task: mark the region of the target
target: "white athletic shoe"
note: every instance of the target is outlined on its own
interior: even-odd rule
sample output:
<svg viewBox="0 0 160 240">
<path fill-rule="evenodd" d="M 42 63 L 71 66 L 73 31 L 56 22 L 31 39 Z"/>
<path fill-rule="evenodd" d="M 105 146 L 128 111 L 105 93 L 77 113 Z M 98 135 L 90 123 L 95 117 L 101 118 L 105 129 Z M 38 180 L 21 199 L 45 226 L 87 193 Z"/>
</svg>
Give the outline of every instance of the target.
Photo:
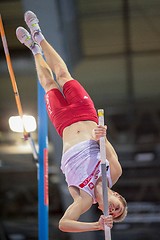
<svg viewBox="0 0 160 240">
<path fill-rule="evenodd" d="M 41 30 L 38 23 L 39 23 L 39 21 L 36 15 L 31 11 L 27 11 L 26 13 L 25 11 L 24 17 L 25 21 L 31 32 L 33 38 L 34 40 L 34 34 L 38 32 L 41 32 Z"/>
<path fill-rule="evenodd" d="M 39 21 L 36 15 L 31 11 L 27 11 L 24 15 L 24 17 L 25 21 L 31 32 L 32 38 L 34 41 L 40 45 L 42 40 L 44 40 L 44 37 L 41 31 L 40 27 L 38 23 L 39 23 Z"/>
<path fill-rule="evenodd" d="M 42 54 L 42 52 L 41 48 L 38 44 L 34 42 L 30 34 L 26 29 L 22 27 L 18 27 L 16 30 L 16 35 L 19 41 L 30 49 L 34 55 L 39 54 L 37 53 Z"/>
<path fill-rule="evenodd" d="M 16 35 L 19 41 L 26 46 L 31 49 L 33 48 L 35 44 L 30 34 L 26 29 L 22 27 L 18 27 L 16 30 Z"/>
</svg>

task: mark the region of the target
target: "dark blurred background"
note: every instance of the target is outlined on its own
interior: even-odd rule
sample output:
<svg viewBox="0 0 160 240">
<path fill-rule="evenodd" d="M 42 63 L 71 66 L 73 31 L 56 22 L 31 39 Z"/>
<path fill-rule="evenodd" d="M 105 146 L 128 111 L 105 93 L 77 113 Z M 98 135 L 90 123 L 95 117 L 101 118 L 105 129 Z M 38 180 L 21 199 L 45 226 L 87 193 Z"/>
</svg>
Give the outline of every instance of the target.
<svg viewBox="0 0 160 240">
<path fill-rule="evenodd" d="M 47 39 L 56 49 L 65 60 L 74 78 L 78 79 L 90 94 L 94 101 L 97 108 L 105 108 L 105 119 L 108 126 L 108 137 L 118 153 L 123 169 L 123 175 L 113 189 L 121 193 L 127 199 L 129 212 L 125 221 L 114 225 L 112 232 L 112 240 L 160 240 L 160 123 L 160 14 L 160 0 L 116 0 L 112 1 L 100 0 L 41 0 L 37 1 L 27 0 L 0 0 L 0 12 L 2 16 L 13 66 L 24 112 L 34 116 L 37 120 L 37 79 L 34 62 L 31 52 L 16 39 L 15 31 L 18 26 L 25 26 L 23 15 L 26 10 L 32 10 L 37 14 L 43 32 Z M 0 40 L 0 240 L 33 240 L 38 239 L 37 196 L 37 170 L 30 147 L 21 134 L 11 132 L 7 121 L 10 116 L 18 114 L 2 45 Z M 104 239 L 103 232 L 96 232 L 77 234 L 62 233 L 58 229 L 58 221 L 71 200 L 67 192 L 67 188 L 60 170 L 61 146 L 61 140 L 56 134 L 54 129 L 49 121 L 49 192 L 50 198 L 49 215 L 49 239 L 77 240 L 82 239 L 93 240 Z M 95 205 L 84 218 L 90 221 L 97 220 L 100 214 Z M 37 144 L 37 132 L 32 135 Z"/>
</svg>

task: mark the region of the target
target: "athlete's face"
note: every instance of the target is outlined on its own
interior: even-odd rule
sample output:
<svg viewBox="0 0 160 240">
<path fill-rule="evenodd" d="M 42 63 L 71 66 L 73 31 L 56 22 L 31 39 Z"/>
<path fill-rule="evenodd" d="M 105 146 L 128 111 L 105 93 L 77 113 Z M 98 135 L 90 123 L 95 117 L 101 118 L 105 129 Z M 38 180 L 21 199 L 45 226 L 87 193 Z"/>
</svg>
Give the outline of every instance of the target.
<svg viewBox="0 0 160 240">
<path fill-rule="evenodd" d="M 115 192 L 112 192 L 112 194 L 109 194 L 108 197 L 108 203 L 109 211 L 109 215 L 110 215 L 114 216 L 112 217 L 115 218 L 119 216 L 123 213 L 124 209 L 124 207 L 119 194 Z M 104 209 L 103 203 L 101 203 L 104 201 L 99 202 L 99 209 L 103 211 Z"/>
</svg>

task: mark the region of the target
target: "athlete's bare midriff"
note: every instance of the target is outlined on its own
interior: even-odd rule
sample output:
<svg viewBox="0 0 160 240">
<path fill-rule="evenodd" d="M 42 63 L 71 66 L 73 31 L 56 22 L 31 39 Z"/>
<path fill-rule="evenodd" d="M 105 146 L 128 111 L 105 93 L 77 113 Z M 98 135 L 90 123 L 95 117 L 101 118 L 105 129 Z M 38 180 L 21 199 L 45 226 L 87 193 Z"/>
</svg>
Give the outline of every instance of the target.
<svg viewBox="0 0 160 240">
<path fill-rule="evenodd" d="M 65 128 L 63 132 L 63 153 L 67 151 L 70 148 L 76 144 L 80 143 L 80 142 L 88 140 L 93 139 L 92 130 L 98 125 L 95 122 L 91 121 L 80 121 L 75 123 Z"/>
</svg>

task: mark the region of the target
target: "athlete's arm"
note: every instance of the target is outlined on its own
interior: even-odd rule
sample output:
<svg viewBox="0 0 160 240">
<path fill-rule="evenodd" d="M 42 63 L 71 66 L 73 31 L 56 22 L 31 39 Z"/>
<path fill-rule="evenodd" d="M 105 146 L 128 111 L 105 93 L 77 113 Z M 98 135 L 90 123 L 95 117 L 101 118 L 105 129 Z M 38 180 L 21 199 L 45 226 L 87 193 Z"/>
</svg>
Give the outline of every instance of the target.
<svg viewBox="0 0 160 240">
<path fill-rule="evenodd" d="M 102 215 L 97 222 L 82 222 L 78 221 L 78 220 L 80 216 L 84 211 L 84 208 L 86 208 L 88 203 L 87 204 L 87 199 L 84 199 L 80 197 L 81 198 L 78 198 L 69 206 L 61 220 L 60 219 L 59 226 L 60 230 L 66 232 L 85 232 L 90 231 L 103 230 L 104 228 L 104 224 L 106 224 L 111 228 L 113 225 L 113 221 L 112 216 L 108 216 L 106 217 Z M 90 202 L 89 205 L 90 207 Z"/>
<path fill-rule="evenodd" d="M 99 125 L 94 129 L 93 130 L 93 138 L 97 141 L 99 141 L 100 137 L 105 137 L 106 147 L 106 157 L 110 164 L 111 176 L 113 185 L 114 185 L 122 174 L 122 169 L 120 164 L 118 160 L 118 157 L 115 150 L 111 144 L 108 140 L 106 136 L 107 127 L 105 126 L 99 126 Z"/>
<path fill-rule="evenodd" d="M 106 137 L 106 157 L 108 161 L 109 161 L 111 174 L 112 182 L 113 185 L 117 182 L 119 178 L 122 174 L 122 168 L 118 160 L 118 157 L 115 151 L 115 150 L 111 144 Z"/>
</svg>

